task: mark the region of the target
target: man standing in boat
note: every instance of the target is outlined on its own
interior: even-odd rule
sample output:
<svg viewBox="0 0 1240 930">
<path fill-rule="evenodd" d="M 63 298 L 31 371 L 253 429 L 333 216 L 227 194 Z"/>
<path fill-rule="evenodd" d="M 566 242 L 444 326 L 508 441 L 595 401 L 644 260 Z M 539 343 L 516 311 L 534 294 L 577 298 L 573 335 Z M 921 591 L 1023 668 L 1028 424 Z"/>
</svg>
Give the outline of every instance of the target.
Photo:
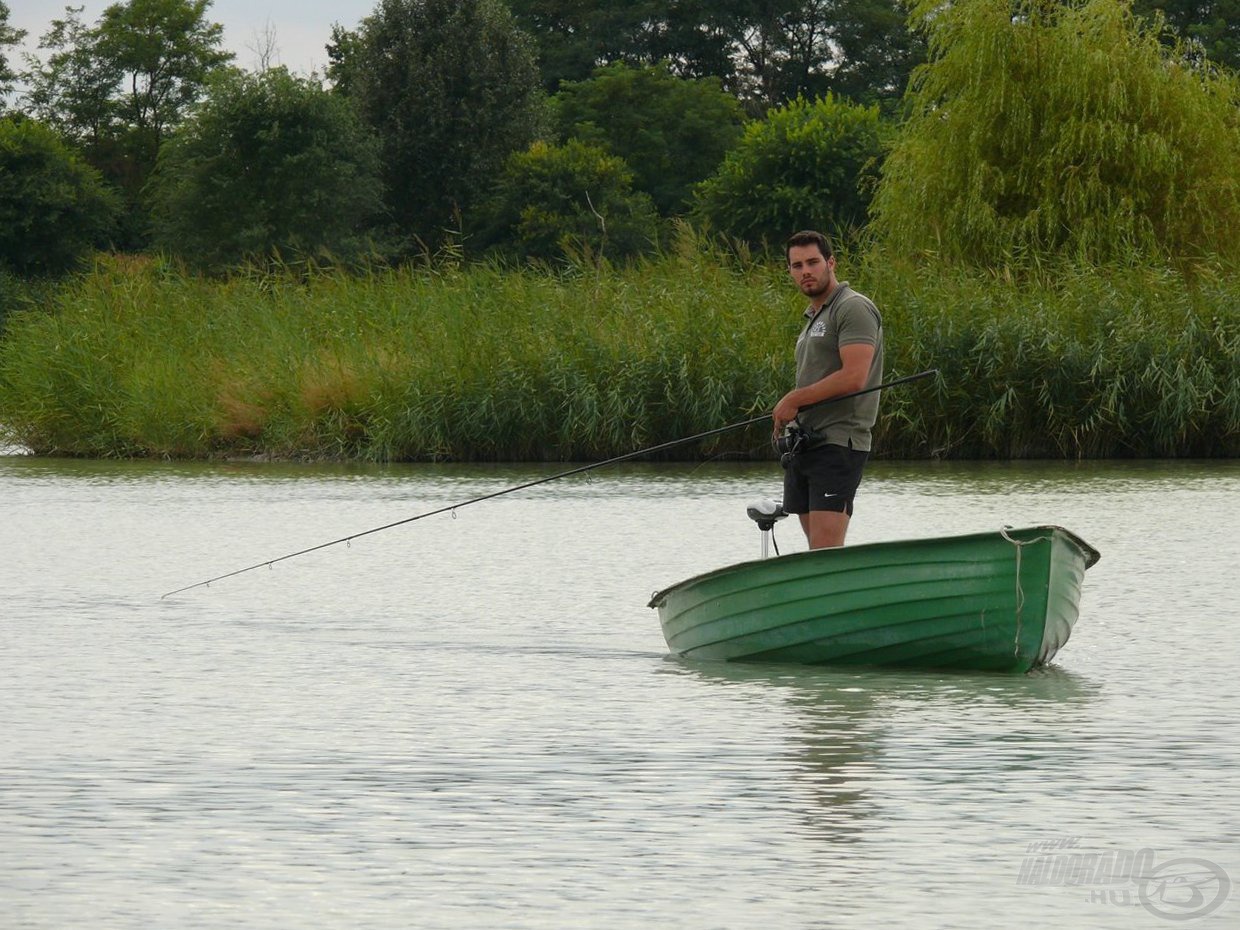
<svg viewBox="0 0 1240 930">
<path fill-rule="evenodd" d="M 854 507 L 854 499 L 871 447 L 871 431 L 878 415 L 879 391 L 825 405 L 820 402 L 881 384 L 883 372 L 883 336 L 881 316 L 872 301 L 836 278 L 833 245 L 824 234 L 806 230 L 790 236 L 785 247 L 790 276 L 810 302 L 805 312 L 806 321 L 795 346 L 796 387 L 781 398 L 772 412 L 776 438 L 791 425 L 807 434 L 800 450 L 784 456 L 785 477 L 783 509 L 798 516 L 811 549 L 842 546 Z"/>
</svg>

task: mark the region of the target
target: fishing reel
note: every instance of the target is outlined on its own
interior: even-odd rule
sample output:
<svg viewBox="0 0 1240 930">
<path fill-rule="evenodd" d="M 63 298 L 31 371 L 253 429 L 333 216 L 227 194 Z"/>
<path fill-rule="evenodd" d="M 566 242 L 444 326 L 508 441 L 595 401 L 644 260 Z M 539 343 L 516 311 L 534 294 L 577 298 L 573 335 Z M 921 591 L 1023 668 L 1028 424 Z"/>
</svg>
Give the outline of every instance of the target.
<svg viewBox="0 0 1240 930">
<path fill-rule="evenodd" d="M 781 463 L 784 467 L 788 466 L 790 457 L 805 451 L 810 447 L 811 434 L 794 421 L 787 424 L 780 435 L 773 437 L 772 442 L 775 449 L 780 455 Z"/>
</svg>

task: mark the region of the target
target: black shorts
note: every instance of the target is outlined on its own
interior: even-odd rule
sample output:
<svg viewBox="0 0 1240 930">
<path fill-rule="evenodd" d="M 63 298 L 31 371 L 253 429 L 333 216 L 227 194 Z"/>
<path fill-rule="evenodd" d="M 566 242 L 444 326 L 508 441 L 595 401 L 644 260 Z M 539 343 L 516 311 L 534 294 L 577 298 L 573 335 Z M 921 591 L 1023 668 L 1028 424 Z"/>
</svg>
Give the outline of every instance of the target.
<svg viewBox="0 0 1240 930">
<path fill-rule="evenodd" d="M 831 511 L 852 514 L 854 497 L 860 482 L 869 453 L 833 444 L 827 444 L 809 451 L 785 457 L 783 510 L 791 514 L 803 514 L 813 511 Z"/>
</svg>

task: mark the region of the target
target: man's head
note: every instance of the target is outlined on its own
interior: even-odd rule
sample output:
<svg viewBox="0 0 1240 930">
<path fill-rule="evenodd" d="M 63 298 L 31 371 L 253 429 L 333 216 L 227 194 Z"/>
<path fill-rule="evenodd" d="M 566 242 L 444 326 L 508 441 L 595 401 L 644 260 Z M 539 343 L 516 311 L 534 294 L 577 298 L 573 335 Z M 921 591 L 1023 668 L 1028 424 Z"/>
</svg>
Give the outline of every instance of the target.
<svg viewBox="0 0 1240 930">
<path fill-rule="evenodd" d="M 802 292 L 818 305 L 836 287 L 834 255 L 830 239 L 821 233 L 806 230 L 796 233 L 787 240 L 786 253 L 790 275 Z"/>
<path fill-rule="evenodd" d="M 816 231 L 810 230 L 802 230 L 789 237 L 786 243 L 786 257 L 790 260 L 793 247 L 816 246 L 824 259 L 834 258 L 833 247 L 829 237 Z"/>
</svg>

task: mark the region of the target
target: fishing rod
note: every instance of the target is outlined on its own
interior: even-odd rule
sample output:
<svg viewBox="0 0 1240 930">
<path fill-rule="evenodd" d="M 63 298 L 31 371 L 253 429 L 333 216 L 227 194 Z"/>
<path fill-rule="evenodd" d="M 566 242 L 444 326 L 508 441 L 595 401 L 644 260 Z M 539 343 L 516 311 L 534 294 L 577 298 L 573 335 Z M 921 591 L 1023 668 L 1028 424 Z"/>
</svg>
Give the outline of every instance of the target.
<svg viewBox="0 0 1240 930">
<path fill-rule="evenodd" d="M 426 518 L 561 479 L 743 428 L 771 419 L 772 414 L 768 413 L 753 418 L 582 466 L 442 507 L 343 537 L 312 546 L 201 581 L 166 593 L 161 599 L 264 567 L 270 567 L 277 563 Z M 799 408 L 805 410 L 879 391 L 925 378 L 938 373 L 938 369 L 931 369 L 876 386 L 829 398 Z"/>
</svg>

